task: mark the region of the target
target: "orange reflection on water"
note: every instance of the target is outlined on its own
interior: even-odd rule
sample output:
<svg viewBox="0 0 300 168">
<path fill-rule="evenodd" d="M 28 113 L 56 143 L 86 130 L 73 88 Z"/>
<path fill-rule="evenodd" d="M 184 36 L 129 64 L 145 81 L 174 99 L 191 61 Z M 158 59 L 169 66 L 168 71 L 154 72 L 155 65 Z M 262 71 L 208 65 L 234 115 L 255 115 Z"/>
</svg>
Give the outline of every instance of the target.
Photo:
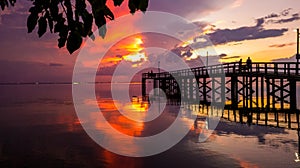
<svg viewBox="0 0 300 168">
<path fill-rule="evenodd" d="M 123 103 L 115 101 L 109 98 L 99 98 L 99 96 L 97 100 L 87 99 L 83 102 L 88 106 L 93 107 L 90 109 L 96 111 L 90 111 L 85 117 L 85 125 L 88 125 L 90 129 L 94 129 L 98 134 L 102 134 L 106 137 L 109 137 L 109 143 L 114 144 L 114 148 L 118 149 L 120 151 L 127 153 L 137 153 L 137 151 L 142 150 L 139 146 L 135 146 L 135 137 L 142 136 L 144 129 L 144 122 L 138 122 L 134 121 L 123 115 L 117 107 L 121 109 L 131 109 L 131 112 L 134 113 L 140 117 L 145 117 L 147 111 L 145 111 L 147 106 L 143 105 L 137 105 L 137 102 L 132 104 L 132 103 Z M 96 109 L 99 107 L 100 111 Z M 103 117 L 100 116 L 103 115 Z"/>
<path fill-rule="evenodd" d="M 108 99 L 104 99 L 106 100 L 102 100 L 98 101 L 98 105 L 101 109 L 102 113 L 111 126 L 117 130 L 125 134 L 132 136 L 141 136 L 142 132 L 144 129 L 144 123 L 142 122 L 137 122 L 128 118 L 120 113 L 116 105 L 117 104 L 120 109 L 123 109 L 132 113 L 135 113 L 132 115 L 138 115 L 139 118 L 144 118 L 146 117 L 146 113 L 148 109 L 148 104 L 143 104 L 139 102 L 135 102 L 122 104 L 123 103 L 112 101 L 114 100 Z M 102 123 L 97 123 L 97 127 L 100 128 Z"/>
<path fill-rule="evenodd" d="M 131 104 L 131 108 L 135 110 L 137 112 L 147 112 L 147 111 L 149 107 L 147 103 L 144 103 L 134 102 Z"/>
<path fill-rule="evenodd" d="M 260 168 L 258 166 L 254 164 L 243 160 L 237 157 L 234 157 L 235 160 L 237 160 L 242 168 Z"/>
<path fill-rule="evenodd" d="M 101 156 L 100 154 L 101 159 L 103 157 L 105 158 L 105 162 L 107 162 L 107 166 L 105 167 L 114 168 L 118 168 L 123 167 L 130 168 L 143 167 L 143 162 L 139 159 L 129 157 L 125 157 L 117 155 L 114 154 L 106 150 L 104 150 L 102 154 Z"/>
</svg>

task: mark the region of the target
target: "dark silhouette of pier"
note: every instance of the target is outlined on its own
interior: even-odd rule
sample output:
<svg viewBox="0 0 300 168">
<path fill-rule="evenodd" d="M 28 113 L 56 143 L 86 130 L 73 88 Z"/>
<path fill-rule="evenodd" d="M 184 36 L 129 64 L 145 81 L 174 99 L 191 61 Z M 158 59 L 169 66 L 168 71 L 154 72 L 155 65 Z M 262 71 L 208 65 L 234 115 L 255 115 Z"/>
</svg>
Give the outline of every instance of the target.
<svg viewBox="0 0 300 168">
<path fill-rule="evenodd" d="M 218 116 L 236 122 L 261 125 L 287 128 L 297 130 L 298 136 L 298 146 L 297 161 L 300 153 L 300 133 L 299 110 L 297 107 L 297 84 L 300 80 L 299 63 L 300 58 L 299 49 L 299 29 L 297 29 L 297 52 L 296 56 L 297 62 L 252 62 L 249 56 L 246 62 L 242 62 L 242 58 L 239 62 L 228 63 L 216 65 L 185 69 L 169 72 L 152 73 L 142 73 L 142 95 L 145 100 L 149 100 L 149 96 L 147 92 L 149 85 L 147 81 L 151 80 L 153 84 L 152 89 L 158 88 L 163 90 L 167 98 L 169 103 L 174 103 L 181 106 L 183 103 L 191 108 L 195 108 L 199 115 Z M 199 120 L 201 124 L 201 117 L 195 120 L 195 129 L 198 125 Z M 154 96 L 160 97 L 161 92 L 154 92 Z"/>
<path fill-rule="evenodd" d="M 299 111 L 297 108 L 297 82 L 300 81 L 300 74 L 298 64 L 294 62 L 253 62 L 249 61 L 245 62 L 239 62 L 227 63 L 223 64 L 186 69 L 169 72 L 152 73 L 143 73 L 142 78 L 142 94 L 145 99 L 149 98 L 147 91 L 147 87 L 158 88 L 162 89 L 170 102 L 185 102 L 193 104 L 197 104 L 208 107 L 210 106 L 217 108 L 224 109 L 222 113 L 222 117 L 241 122 L 245 121 L 253 123 L 259 123 L 262 119 L 265 125 L 269 125 L 270 121 L 279 127 L 281 122 L 286 123 L 288 128 L 299 128 Z M 153 85 L 151 86 L 146 82 L 151 80 Z M 282 116 L 285 119 L 281 120 Z"/>
</svg>

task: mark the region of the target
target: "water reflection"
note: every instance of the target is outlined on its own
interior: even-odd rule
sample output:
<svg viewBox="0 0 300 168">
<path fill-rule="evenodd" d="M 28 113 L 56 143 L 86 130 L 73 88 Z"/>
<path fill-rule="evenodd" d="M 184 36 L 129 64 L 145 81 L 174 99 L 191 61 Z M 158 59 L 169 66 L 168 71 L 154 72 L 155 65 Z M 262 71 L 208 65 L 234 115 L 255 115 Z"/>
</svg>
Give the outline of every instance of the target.
<svg viewBox="0 0 300 168">
<path fill-rule="evenodd" d="M 126 157 L 114 154 L 98 146 L 85 132 L 80 124 L 88 121 L 79 121 L 74 110 L 70 85 L 58 86 L 1 86 L 0 105 L 0 167 L 125 167 L 159 167 L 163 165 L 169 167 L 285 167 L 298 167 L 300 162 L 296 163 L 294 153 L 297 149 L 297 131 L 288 129 L 262 126 L 254 124 L 249 125 L 242 123 L 231 122 L 226 120 L 221 120 L 215 130 L 210 130 L 206 118 L 207 113 L 211 114 L 211 109 L 203 112 L 196 124 L 189 119 L 189 115 L 199 114 L 199 106 L 189 107 L 190 111 L 184 114 L 183 121 L 188 125 L 192 124 L 191 131 L 177 145 L 165 152 L 154 156 L 143 158 L 136 158 Z M 144 123 L 134 122 L 117 112 L 113 101 L 103 95 L 97 103 L 86 99 L 86 103 L 92 106 L 99 106 L 114 128 L 125 134 L 135 136 L 147 136 L 156 134 L 167 128 L 174 120 L 180 107 L 167 105 L 163 113 L 152 121 Z M 144 109 L 149 109 L 151 105 L 147 104 L 142 105 L 137 103 L 130 104 L 121 104 L 124 108 L 133 110 L 141 118 L 145 117 Z M 199 137 L 210 132 L 214 133 L 204 143 L 198 143 Z M 129 149 L 124 146 L 119 146 L 119 150 L 130 150 L 134 151 L 139 149 Z M 217 115 L 222 116 L 222 111 L 214 111 Z M 97 127 L 101 128 L 103 123 L 98 123 Z M 105 88 L 103 85 L 98 87 Z"/>
</svg>

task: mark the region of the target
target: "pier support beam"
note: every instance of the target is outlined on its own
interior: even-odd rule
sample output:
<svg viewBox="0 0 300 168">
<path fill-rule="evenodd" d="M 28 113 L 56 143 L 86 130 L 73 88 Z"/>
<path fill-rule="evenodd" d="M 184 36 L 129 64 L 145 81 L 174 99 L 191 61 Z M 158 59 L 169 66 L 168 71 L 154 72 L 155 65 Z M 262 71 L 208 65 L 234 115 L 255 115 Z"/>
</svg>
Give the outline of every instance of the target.
<svg viewBox="0 0 300 168">
<path fill-rule="evenodd" d="M 296 112 L 297 106 L 297 98 L 296 93 L 297 95 L 296 90 L 296 80 L 290 80 L 290 106 L 291 112 Z"/>
<path fill-rule="evenodd" d="M 145 97 L 146 95 L 146 80 L 144 77 L 142 80 L 142 96 Z"/>
</svg>

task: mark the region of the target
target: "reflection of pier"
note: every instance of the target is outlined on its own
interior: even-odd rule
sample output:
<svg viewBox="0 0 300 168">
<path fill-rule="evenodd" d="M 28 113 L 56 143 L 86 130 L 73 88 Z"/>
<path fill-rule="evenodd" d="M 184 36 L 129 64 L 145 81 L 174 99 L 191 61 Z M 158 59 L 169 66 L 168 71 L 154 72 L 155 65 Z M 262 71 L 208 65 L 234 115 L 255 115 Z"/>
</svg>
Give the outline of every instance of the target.
<svg viewBox="0 0 300 168">
<path fill-rule="evenodd" d="M 262 119 L 266 125 L 268 121 L 273 120 L 279 126 L 281 121 L 281 116 L 285 116 L 283 122 L 287 123 L 290 129 L 293 122 L 299 123 L 299 117 L 297 107 L 296 94 L 296 87 L 297 81 L 300 81 L 300 74 L 297 63 L 292 62 L 278 63 L 267 63 L 255 62 L 248 66 L 238 62 L 232 63 L 211 66 L 194 68 L 169 72 L 155 73 L 144 73 L 142 77 L 142 92 L 143 96 L 147 97 L 147 80 L 152 80 L 153 84 L 152 88 L 159 88 L 164 91 L 168 99 L 186 101 L 190 103 L 199 103 L 205 105 L 209 105 L 221 107 L 225 107 L 228 111 L 223 117 L 231 118 L 230 110 L 235 121 L 243 122 L 244 118 L 252 119 L 255 113 L 255 119 L 258 124 Z"/>
<path fill-rule="evenodd" d="M 239 62 L 225 64 L 187 69 L 169 72 L 155 73 L 144 73 L 142 77 L 142 93 L 143 97 L 148 97 L 147 87 L 154 88 L 159 88 L 163 90 L 168 99 L 172 103 L 183 102 L 189 104 L 194 104 L 200 114 L 205 113 L 210 116 L 217 116 L 225 118 L 231 121 L 243 123 L 289 128 L 298 130 L 298 153 L 300 153 L 300 140 L 299 117 L 299 111 L 297 108 L 297 82 L 300 81 L 300 74 L 298 64 L 293 62 L 277 63 L 265 63 L 257 62 L 246 65 Z M 150 79 L 153 83 L 152 87 L 147 83 Z M 198 125 L 197 119 L 194 124 Z"/>
</svg>

